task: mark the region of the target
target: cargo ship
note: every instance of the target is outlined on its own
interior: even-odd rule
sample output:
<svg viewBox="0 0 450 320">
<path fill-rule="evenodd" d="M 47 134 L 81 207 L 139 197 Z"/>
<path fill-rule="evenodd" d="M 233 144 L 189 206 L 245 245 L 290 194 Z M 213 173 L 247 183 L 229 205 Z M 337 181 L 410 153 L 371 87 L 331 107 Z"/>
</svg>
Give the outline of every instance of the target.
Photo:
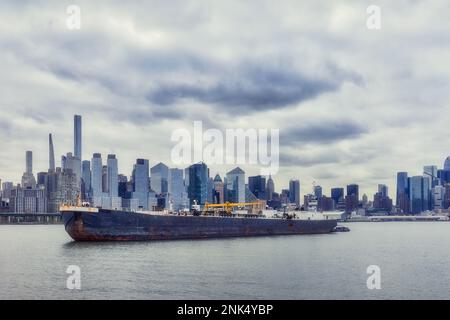
<svg viewBox="0 0 450 320">
<path fill-rule="evenodd" d="M 283 235 L 318 234 L 333 232 L 337 224 L 337 220 L 329 218 L 318 213 L 314 214 L 308 213 L 287 213 L 268 215 L 260 212 L 256 214 L 243 212 L 243 210 L 235 211 L 205 212 L 201 211 L 179 212 L 175 213 L 162 211 L 133 211 L 117 210 L 80 206 L 62 206 L 60 210 L 66 231 L 75 241 L 137 241 L 160 240 L 195 239 Z"/>
</svg>

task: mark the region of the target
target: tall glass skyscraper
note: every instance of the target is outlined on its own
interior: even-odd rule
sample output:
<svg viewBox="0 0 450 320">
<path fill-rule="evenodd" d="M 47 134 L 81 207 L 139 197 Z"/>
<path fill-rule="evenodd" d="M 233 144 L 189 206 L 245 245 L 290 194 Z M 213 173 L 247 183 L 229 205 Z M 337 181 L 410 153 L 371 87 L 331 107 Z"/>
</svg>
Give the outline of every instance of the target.
<svg viewBox="0 0 450 320">
<path fill-rule="evenodd" d="M 249 189 L 257 198 L 261 200 L 265 200 L 266 198 L 266 178 L 263 176 L 259 175 L 257 176 L 253 176 L 248 178 L 248 185 Z"/>
<path fill-rule="evenodd" d="M 102 167 L 103 169 L 101 154 L 99 153 L 94 153 L 92 158 L 91 161 L 92 172 L 91 177 L 91 186 L 93 202 L 98 204 L 99 201 L 101 205 L 101 198 L 103 194 L 102 181 Z"/>
<path fill-rule="evenodd" d="M 187 194 L 186 189 L 184 184 L 183 173 L 183 169 L 171 168 L 169 171 L 168 185 L 169 199 L 172 205 L 172 209 L 176 211 L 181 210 L 187 207 Z"/>
<path fill-rule="evenodd" d="M 424 183 L 428 180 L 421 176 L 414 176 L 410 178 L 409 194 L 410 204 L 410 209 L 412 214 L 417 214 L 421 213 L 424 209 Z"/>
<path fill-rule="evenodd" d="M 109 154 L 107 160 L 107 179 L 108 191 L 109 197 L 118 197 L 118 162 L 116 156 L 113 154 Z"/>
<path fill-rule="evenodd" d="M 151 189 L 157 194 L 167 193 L 168 191 L 168 183 L 169 169 L 166 165 L 162 163 L 158 163 L 158 164 L 151 168 Z"/>
<path fill-rule="evenodd" d="M 424 166 L 423 171 L 423 173 L 424 177 L 428 178 L 430 183 L 430 188 L 431 188 L 435 187 L 438 183 L 437 166 L 433 165 L 427 165 L 429 166 Z"/>
<path fill-rule="evenodd" d="M 81 187 L 83 198 L 86 200 L 90 198 L 91 190 L 91 174 L 90 161 L 86 160 L 82 162 L 82 189 Z"/>
<path fill-rule="evenodd" d="M 332 188 L 331 191 L 331 197 L 334 201 L 335 205 L 336 204 L 338 203 L 340 199 L 344 199 L 344 188 Z"/>
<path fill-rule="evenodd" d="M 227 173 L 226 178 L 227 176 L 227 189 L 229 193 L 230 198 L 230 202 L 245 202 L 246 197 L 245 196 L 245 172 L 241 168 L 237 167 Z"/>
<path fill-rule="evenodd" d="M 208 194 L 208 169 L 205 163 L 198 163 L 197 164 L 191 165 L 188 169 L 188 176 L 189 180 L 188 191 L 188 195 L 191 207 L 193 205 L 195 200 L 199 205 L 204 205 L 207 200 Z"/>
<path fill-rule="evenodd" d="M 74 118 L 74 156 L 80 159 L 81 161 L 82 157 L 82 120 L 80 115 L 75 115 Z"/>
<path fill-rule="evenodd" d="M 398 172 L 397 175 L 397 180 L 396 199 L 396 205 L 399 206 L 400 195 L 403 194 L 408 194 L 408 173 L 406 172 Z"/>
<path fill-rule="evenodd" d="M 298 180 L 290 180 L 289 183 L 289 199 L 290 203 L 294 203 L 298 206 L 300 206 L 300 181 Z"/>
<path fill-rule="evenodd" d="M 32 174 L 33 172 L 32 163 L 33 165 L 33 160 L 32 151 L 26 151 L 26 173 L 28 174 Z"/>
<path fill-rule="evenodd" d="M 149 160 L 145 159 L 137 159 L 133 171 L 133 198 L 140 200 L 138 205 L 144 209 L 148 209 L 149 178 Z"/>
<path fill-rule="evenodd" d="M 321 186 L 314 186 L 314 191 L 313 189 L 315 197 L 318 199 L 322 198 L 323 193 L 322 188 Z"/>
<path fill-rule="evenodd" d="M 349 184 L 351 185 L 347 185 L 347 196 L 355 196 L 357 202 L 358 200 L 359 202 L 359 186 L 356 184 Z"/>
<path fill-rule="evenodd" d="M 55 172 L 55 160 L 54 149 L 52 135 L 50 132 L 49 137 L 49 171 L 51 172 Z"/>
</svg>

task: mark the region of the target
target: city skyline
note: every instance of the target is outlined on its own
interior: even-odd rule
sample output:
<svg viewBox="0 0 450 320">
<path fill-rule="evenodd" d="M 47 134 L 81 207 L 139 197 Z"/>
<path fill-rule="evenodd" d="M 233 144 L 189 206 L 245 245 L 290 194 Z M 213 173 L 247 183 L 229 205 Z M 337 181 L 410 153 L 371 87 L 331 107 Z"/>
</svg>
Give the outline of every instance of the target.
<svg viewBox="0 0 450 320">
<path fill-rule="evenodd" d="M 419 2 L 380 3 L 385 13 L 402 11 L 402 15 L 383 14 L 382 30 L 372 31 L 366 29 L 367 5 L 346 1 L 305 3 L 286 1 L 274 7 L 269 3 L 260 4 L 183 2 L 177 4 L 178 22 L 173 22 L 169 4 L 133 4 L 109 3 L 107 9 L 98 4 L 81 1 L 83 27 L 77 31 L 66 30 L 66 10 L 55 1 L 48 1 L 37 8 L 30 4 L 18 6 L 11 2 L 2 3 L 0 13 L 4 26 L 1 32 L 2 58 L 5 68 L 0 80 L 3 91 L 0 124 L 0 177 L 5 181 L 19 182 L 23 167 L 23 150 L 34 150 L 34 172 L 47 171 L 47 134 L 53 133 L 56 161 L 62 155 L 73 151 L 73 128 L 69 128 L 73 114 L 83 115 L 83 160 L 89 159 L 94 152 L 119 155 L 119 172 L 129 172 L 138 157 L 148 159 L 152 165 L 162 162 L 170 166 L 170 133 L 177 128 L 191 128 L 193 121 L 202 120 L 206 126 L 220 129 L 240 127 L 280 128 L 280 171 L 274 178 L 278 191 L 289 186 L 289 180 L 295 178 L 301 181 L 302 193 L 311 190 L 313 181 L 317 181 L 328 195 L 330 188 L 355 183 L 369 196 L 376 192 L 378 184 L 387 184 L 392 193 L 395 189 L 397 171 L 407 171 L 410 176 L 421 175 L 423 165 L 440 166 L 450 152 L 446 138 L 450 95 L 448 65 L 442 57 L 449 56 L 449 48 L 436 39 L 447 34 L 449 23 L 445 16 L 447 5 L 445 1 L 434 1 L 432 5 Z M 211 174 L 218 172 L 223 176 L 231 167 L 210 166 Z M 259 175 L 256 167 L 241 166 L 249 176 Z M 249 29 L 247 17 L 253 17 Z"/>
<path fill-rule="evenodd" d="M 53 133 L 48 134 L 48 161 L 46 170 L 34 170 L 34 152 L 31 150 L 24 151 L 26 155 L 24 176 L 32 174 L 37 177 L 37 173 L 54 171 L 54 167 L 70 167 L 75 166 L 74 171 L 81 179 L 84 173 L 82 171 L 83 163 L 88 162 L 92 168 L 93 177 L 99 169 L 94 170 L 93 159 L 99 157 L 106 156 L 104 166 L 114 160 L 113 170 L 119 175 L 124 175 L 129 178 L 132 178 L 133 174 L 131 169 L 127 171 L 121 171 L 115 154 L 103 154 L 98 152 L 94 152 L 89 159 L 80 159 L 73 154 L 76 152 L 81 152 L 82 144 L 81 124 L 83 120 L 82 115 L 73 115 L 73 123 L 74 127 L 72 140 L 73 142 L 73 152 L 67 152 L 67 155 L 62 154 L 61 162 L 55 164 L 54 155 Z M 303 202 L 303 196 L 309 194 L 316 194 L 316 187 L 320 188 L 320 194 L 333 198 L 333 189 L 348 188 L 344 195 L 352 193 L 348 191 L 354 184 L 359 191 L 362 185 L 350 182 L 343 185 L 334 185 L 330 188 L 326 188 L 322 185 L 314 180 L 310 190 L 302 184 L 302 178 L 294 177 L 289 178 L 287 186 L 277 184 L 275 179 L 275 187 L 274 192 L 281 195 L 283 190 L 287 190 L 291 191 L 291 187 L 292 182 L 298 182 L 300 197 L 290 196 L 289 198 L 293 204 Z M 401 170 L 396 172 L 395 175 L 406 173 L 407 177 L 413 177 L 426 176 L 437 177 L 437 171 L 441 169 L 450 170 L 450 155 L 442 161 L 444 165 L 422 165 L 423 171 L 417 170 L 417 174 Z M 149 170 L 148 177 L 157 177 L 158 182 L 161 182 L 160 172 L 156 173 L 157 168 L 161 166 L 166 167 L 167 171 L 166 176 L 167 181 L 169 170 L 188 170 L 190 166 L 201 163 L 205 163 L 208 168 L 208 172 L 211 171 L 211 166 L 207 163 L 203 161 L 191 164 L 185 167 L 170 166 L 170 168 L 164 163 L 157 160 L 152 165 L 149 159 L 145 159 Z M 385 184 L 377 183 L 374 193 L 358 192 L 357 197 L 360 201 L 362 194 L 370 197 L 380 191 L 380 187 L 385 188 L 384 194 L 392 199 L 398 201 L 398 179 L 397 175 L 395 183 L 392 187 Z M 241 170 L 240 167 L 247 167 L 247 165 L 236 165 L 232 166 L 223 166 L 226 170 L 222 172 L 209 173 L 209 179 L 217 175 L 221 177 L 227 177 L 232 171 Z M 11 180 L 5 179 L 0 176 L 0 182 L 11 182 L 15 185 L 19 184 L 23 184 L 24 177 Z M 249 178 L 260 177 L 259 173 L 250 174 L 244 170 L 245 179 L 243 184 L 249 184 Z M 139 160 L 144 158 L 135 158 L 136 163 L 130 167 L 133 168 Z M 161 190 L 156 188 L 151 190 L 161 194 Z M 109 190 L 107 190 L 108 195 L 118 197 L 115 193 L 111 194 Z M 427 170 L 436 170 L 433 173 L 427 172 Z M 155 180 L 151 180 L 152 188 Z M 96 180 L 101 182 L 101 176 Z M 108 178 L 107 186 L 111 184 Z M 108 173 L 111 166 L 107 166 Z M 263 176 L 267 180 L 269 176 Z M 388 193 L 389 189 L 393 193 Z M 113 183 L 117 185 L 118 181 Z M 77 161 L 72 164 L 73 160 Z M 79 163 L 80 169 L 77 168 Z"/>
</svg>

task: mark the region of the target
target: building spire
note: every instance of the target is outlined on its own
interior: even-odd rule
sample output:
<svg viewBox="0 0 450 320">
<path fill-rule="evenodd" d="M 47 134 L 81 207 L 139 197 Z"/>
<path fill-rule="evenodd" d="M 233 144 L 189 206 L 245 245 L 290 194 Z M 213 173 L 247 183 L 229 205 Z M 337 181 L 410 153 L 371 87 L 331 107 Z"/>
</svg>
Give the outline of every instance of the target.
<svg viewBox="0 0 450 320">
<path fill-rule="evenodd" d="M 54 149 L 53 144 L 52 135 L 50 132 L 49 137 L 49 171 L 51 172 L 55 172 L 55 160 Z"/>
</svg>

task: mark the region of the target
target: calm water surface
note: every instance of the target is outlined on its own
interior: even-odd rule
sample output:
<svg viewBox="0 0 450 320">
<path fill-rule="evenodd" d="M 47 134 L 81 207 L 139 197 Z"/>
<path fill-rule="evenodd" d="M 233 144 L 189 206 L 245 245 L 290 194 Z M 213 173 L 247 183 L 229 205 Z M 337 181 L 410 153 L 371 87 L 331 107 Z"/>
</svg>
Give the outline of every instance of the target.
<svg viewBox="0 0 450 320">
<path fill-rule="evenodd" d="M 240 299 L 450 299 L 450 222 L 444 222 L 395 222 L 391 223 L 356 223 L 346 224 L 352 232 L 323 235 L 301 236 L 288 236 L 211 240 L 118 243 L 73 243 L 61 226 L 0 226 L 0 299 Z M 66 285 L 66 270 L 69 265 L 78 265 L 81 269 L 82 290 L 67 290 Z M 366 270 L 369 265 L 378 265 L 381 269 L 381 290 L 369 290 L 366 285 L 367 275 Z"/>
</svg>

